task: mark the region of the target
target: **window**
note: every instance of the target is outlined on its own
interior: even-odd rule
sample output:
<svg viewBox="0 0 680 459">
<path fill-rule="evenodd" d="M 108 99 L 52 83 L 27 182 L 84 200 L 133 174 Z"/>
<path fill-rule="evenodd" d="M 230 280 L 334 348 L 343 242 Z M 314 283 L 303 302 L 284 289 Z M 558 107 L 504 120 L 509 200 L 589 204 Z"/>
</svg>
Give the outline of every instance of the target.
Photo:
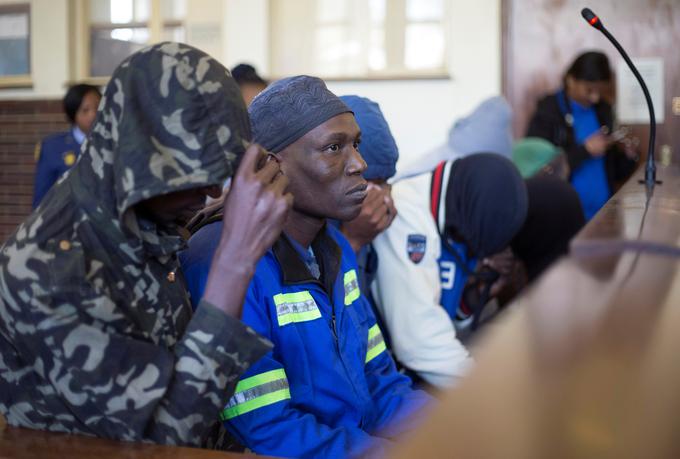
<svg viewBox="0 0 680 459">
<path fill-rule="evenodd" d="M 90 45 L 89 49 L 90 67 L 90 76 L 109 76 L 117 66 L 125 57 L 142 48 L 150 41 L 149 17 L 150 11 L 150 0 L 90 0 Z"/>
<path fill-rule="evenodd" d="M 16 5 L 6 5 L 0 6 L 0 57 L 0 86 L 4 87 L 19 86 L 30 86 L 31 82 L 30 47 L 30 6 L 26 3 Z"/>
<path fill-rule="evenodd" d="M 87 45 L 80 48 L 86 56 L 87 65 L 82 66 L 80 79 L 103 77 L 109 77 L 117 66 L 129 55 L 152 43 L 168 40 L 185 41 L 185 30 L 183 22 L 186 15 L 187 0 L 87 0 L 85 17 L 87 22 Z"/>
<path fill-rule="evenodd" d="M 404 67 L 410 70 L 442 69 L 445 64 L 444 58 L 445 48 L 445 36 L 442 21 L 444 14 L 444 0 L 406 0 L 406 23 L 404 43 Z"/>
<path fill-rule="evenodd" d="M 446 76 L 446 29 L 445 24 L 449 6 L 446 0 L 271 0 L 271 69 L 275 76 L 309 73 L 326 78 L 383 78 L 436 77 Z"/>
</svg>

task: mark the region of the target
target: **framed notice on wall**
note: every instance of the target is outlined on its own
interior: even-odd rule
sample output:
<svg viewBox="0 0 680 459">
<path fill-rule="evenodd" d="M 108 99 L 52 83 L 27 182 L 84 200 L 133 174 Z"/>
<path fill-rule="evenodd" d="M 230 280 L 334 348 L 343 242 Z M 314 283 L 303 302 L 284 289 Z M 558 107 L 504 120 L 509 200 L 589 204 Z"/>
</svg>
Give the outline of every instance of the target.
<svg viewBox="0 0 680 459">
<path fill-rule="evenodd" d="M 637 80 L 624 61 L 620 60 L 618 64 L 616 77 L 617 81 L 617 115 L 618 121 L 624 124 L 649 124 L 649 112 L 644 94 Z M 656 123 L 664 123 L 664 63 L 662 58 L 638 58 L 633 61 L 648 88 L 654 108 Z"/>
<path fill-rule="evenodd" d="M 26 3 L 13 5 L 0 5 L 0 86 L 21 86 L 30 84 L 31 67 L 30 62 L 30 5 Z"/>
</svg>

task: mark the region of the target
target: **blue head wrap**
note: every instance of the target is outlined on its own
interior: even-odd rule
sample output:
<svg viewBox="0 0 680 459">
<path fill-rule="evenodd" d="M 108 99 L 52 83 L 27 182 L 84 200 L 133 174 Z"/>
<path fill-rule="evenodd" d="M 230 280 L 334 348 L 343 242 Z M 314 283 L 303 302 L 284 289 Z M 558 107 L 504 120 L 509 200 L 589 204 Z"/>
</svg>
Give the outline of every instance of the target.
<svg viewBox="0 0 680 459">
<path fill-rule="evenodd" d="M 378 104 L 366 98 L 354 95 L 339 97 L 352 111 L 362 132 L 362 140 L 360 148 L 361 155 L 369 166 L 363 175 L 367 180 L 378 179 L 387 179 L 393 176 L 396 170 L 396 164 L 399 155 L 398 148 L 385 119 Z"/>
</svg>

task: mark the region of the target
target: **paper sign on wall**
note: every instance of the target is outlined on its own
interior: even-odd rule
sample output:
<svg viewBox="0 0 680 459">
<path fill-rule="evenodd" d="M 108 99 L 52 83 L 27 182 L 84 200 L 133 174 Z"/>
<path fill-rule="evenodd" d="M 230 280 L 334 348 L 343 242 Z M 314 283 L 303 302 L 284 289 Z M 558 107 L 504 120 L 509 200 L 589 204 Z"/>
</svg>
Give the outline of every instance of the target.
<svg viewBox="0 0 680 459">
<path fill-rule="evenodd" d="M 644 94 L 634 75 L 623 60 L 619 60 L 617 70 L 617 117 L 619 122 L 625 124 L 649 124 L 649 113 Z M 654 107 L 655 116 L 657 124 L 664 122 L 664 64 L 662 58 L 641 58 L 632 60 L 647 85 Z"/>
</svg>

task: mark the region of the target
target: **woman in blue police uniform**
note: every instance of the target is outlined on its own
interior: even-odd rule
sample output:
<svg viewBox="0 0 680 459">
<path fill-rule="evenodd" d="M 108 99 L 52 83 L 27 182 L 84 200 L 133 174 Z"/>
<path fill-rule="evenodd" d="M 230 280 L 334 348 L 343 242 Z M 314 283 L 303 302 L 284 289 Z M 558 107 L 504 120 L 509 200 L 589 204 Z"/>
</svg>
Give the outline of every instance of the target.
<svg viewBox="0 0 680 459">
<path fill-rule="evenodd" d="M 371 308 L 359 288 L 356 259 L 352 248 L 339 231 L 326 223 L 327 219 L 349 221 L 358 215 L 367 193 L 367 181 L 361 176 L 367 166 L 358 152 L 360 130 L 350 109 L 317 78 L 300 76 L 277 81 L 255 98 L 249 109 L 255 141 L 280 157 L 281 171 L 287 176 L 294 203 L 282 236 L 259 263 L 245 299 L 242 320 L 274 343 L 274 349 L 250 369 L 241 380 L 233 397 L 221 414 L 227 428 L 246 446 L 259 454 L 290 457 L 319 457 L 328 458 L 381 456 L 404 433 L 415 425 L 431 397 L 423 392 L 412 389 L 410 380 L 397 372 Z M 219 222 L 204 226 L 189 240 L 189 249 L 180 256 L 193 302 L 200 300 L 221 228 Z M 238 260 L 225 269 L 239 269 Z"/>
<path fill-rule="evenodd" d="M 34 183 L 33 208 L 37 207 L 45 195 L 56 181 L 74 164 L 79 154 L 80 147 L 87 135 L 95 119 L 98 106 L 101 98 L 101 94 L 97 87 L 85 84 L 79 84 L 71 87 L 67 92 L 63 100 L 63 106 L 67 117 L 71 124 L 71 128 L 67 131 L 48 136 L 36 146 L 36 157 L 37 163 Z"/>
<path fill-rule="evenodd" d="M 527 136 L 544 138 L 565 151 L 571 171 L 570 181 L 580 197 L 586 219 L 589 220 L 606 202 L 612 196 L 616 186 L 628 178 L 636 166 L 637 154 L 631 143 L 617 140 L 618 134 L 612 133 L 614 121 L 611 105 L 604 100 L 603 95 L 611 81 L 612 74 L 607 57 L 602 52 L 587 52 L 577 57 L 567 71 L 563 81 L 563 88 L 556 93 L 543 98 L 539 103 L 528 128 Z"/>
</svg>

